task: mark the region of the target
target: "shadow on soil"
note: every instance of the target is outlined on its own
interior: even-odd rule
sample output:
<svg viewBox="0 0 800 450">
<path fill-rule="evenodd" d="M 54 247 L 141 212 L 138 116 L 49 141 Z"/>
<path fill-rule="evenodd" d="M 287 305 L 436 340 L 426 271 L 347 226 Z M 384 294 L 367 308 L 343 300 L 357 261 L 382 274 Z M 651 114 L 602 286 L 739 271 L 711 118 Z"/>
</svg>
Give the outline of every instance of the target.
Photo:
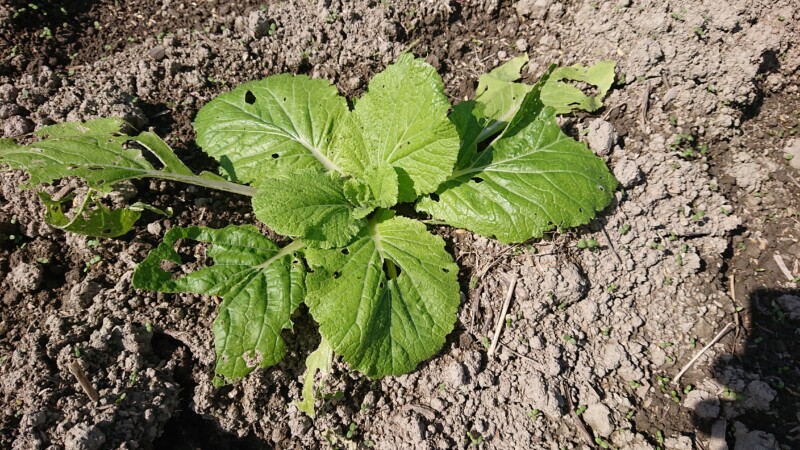
<svg viewBox="0 0 800 450">
<path fill-rule="evenodd" d="M 739 345 L 733 354 L 727 353 L 718 358 L 713 367 L 715 379 L 725 387 L 722 396 L 720 419 L 706 420 L 694 417 L 696 427 L 710 433 L 715 421 L 734 416 L 726 425 L 726 439 L 731 448 L 737 442 L 736 449 L 762 448 L 766 450 L 778 447 L 768 439 L 761 440 L 757 433 L 746 437 L 741 430 L 736 431 L 736 422 L 740 423 L 750 430 L 763 431 L 774 435 L 778 443 L 793 449 L 800 445 L 800 367 L 800 290 L 759 289 L 749 294 L 743 314 L 745 339 Z M 696 410 L 706 407 L 714 408 L 717 404 L 709 402 L 699 406 Z M 774 400 L 769 400 L 774 390 Z"/>
<path fill-rule="evenodd" d="M 272 448 L 264 442 L 252 436 L 239 437 L 223 430 L 213 418 L 206 418 L 192 410 L 191 403 L 196 384 L 191 375 L 193 362 L 187 361 L 177 367 L 175 373 L 175 381 L 179 383 L 181 389 L 179 410 L 167 423 L 161 436 L 153 442 L 152 448 L 157 449 L 188 450 L 257 450 Z M 189 349 L 177 340 L 165 334 L 157 333 L 153 335 L 153 346 L 154 352 L 164 358 L 175 352 L 181 347 L 188 355 Z"/>
</svg>

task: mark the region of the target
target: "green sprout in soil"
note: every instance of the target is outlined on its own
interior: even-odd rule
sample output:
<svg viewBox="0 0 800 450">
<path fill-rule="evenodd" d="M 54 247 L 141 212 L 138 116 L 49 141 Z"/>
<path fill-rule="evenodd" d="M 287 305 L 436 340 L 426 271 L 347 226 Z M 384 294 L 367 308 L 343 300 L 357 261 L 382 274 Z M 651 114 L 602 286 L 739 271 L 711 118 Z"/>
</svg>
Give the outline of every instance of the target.
<svg viewBox="0 0 800 450">
<path fill-rule="evenodd" d="M 597 248 L 599 244 L 597 243 L 599 242 L 594 239 L 582 239 L 577 242 L 576 247 L 580 249 L 587 249 L 592 250 Z"/>
<path fill-rule="evenodd" d="M 744 396 L 740 393 L 734 390 L 727 386 L 726 385 L 723 391 L 723 396 L 729 399 L 737 400 L 738 401 L 743 400 Z"/>
<path fill-rule="evenodd" d="M 358 434 L 357 427 L 358 426 L 354 423 L 350 423 L 350 424 L 346 432 L 345 436 L 347 439 L 351 439 Z"/>
<path fill-rule="evenodd" d="M 704 28 L 700 26 L 696 26 L 693 30 L 696 36 L 701 39 L 705 37 L 706 32 Z"/>
<path fill-rule="evenodd" d="M 102 259 L 99 255 L 94 255 L 90 260 L 85 263 L 85 266 L 83 270 L 84 272 L 88 272 L 91 268 L 93 266 L 99 263 Z"/>
<path fill-rule="evenodd" d="M 474 435 L 471 431 L 467 431 L 466 435 L 470 442 L 470 445 L 474 446 L 478 446 L 484 442 L 484 437 L 479 433 L 475 432 Z"/>
<path fill-rule="evenodd" d="M 595 443 L 600 447 L 604 449 L 610 449 L 611 447 L 609 443 L 605 440 L 599 437 L 595 437 Z"/>
<path fill-rule="evenodd" d="M 442 239 L 413 217 L 423 216 L 511 244 L 542 237 L 547 231 L 585 225 L 610 203 L 618 184 L 602 159 L 560 129 L 555 115 L 597 110 L 614 79 L 614 62 L 603 61 L 591 67 L 550 67 L 534 86 L 517 82 L 528 56 L 518 57 L 480 77 L 475 98 L 454 105 L 447 99 L 439 73 L 424 61 L 406 53 L 371 80 L 364 96 L 349 103 L 328 81 L 282 73 L 244 84 L 215 98 L 199 110 L 194 124 L 199 148 L 219 162 L 220 173 L 197 173 L 184 164 L 163 139 L 149 131 L 137 132 L 118 118 L 45 126 L 24 144 L 0 138 L 0 165 L 29 172 L 28 188 L 44 186 L 70 176 L 80 178 L 89 188 L 82 198 L 52 198 L 41 191 L 48 222 L 67 231 L 109 239 L 129 233 L 144 211 L 161 211 L 149 205 L 112 209 L 103 201 L 120 181 L 154 179 L 190 184 L 250 198 L 256 219 L 282 237 L 278 246 L 253 225 L 231 225 L 217 229 L 199 226 L 174 227 L 135 269 L 132 284 L 139 289 L 169 293 L 189 292 L 222 298 L 213 326 L 216 356 L 214 384 L 220 386 L 240 379 L 256 369 L 276 365 L 287 351 L 281 331 L 293 328 L 293 318 L 302 303 L 319 326 L 320 348 L 308 356 L 301 411 L 314 414 L 314 374 L 326 373 L 335 355 L 369 378 L 406 374 L 440 350 L 455 323 L 460 302 L 458 268 Z M 178 277 L 165 270 L 166 264 L 183 265 L 179 247 L 205 244 L 210 264 Z M 597 96 L 586 96 L 573 82 L 596 86 Z M 86 263 L 86 271 L 102 260 L 96 255 Z M 584 240 L 587 248 L 597 247 L 596 241 Z M 411 218 L 402 214 L 415 209 Z"/>
</svg>

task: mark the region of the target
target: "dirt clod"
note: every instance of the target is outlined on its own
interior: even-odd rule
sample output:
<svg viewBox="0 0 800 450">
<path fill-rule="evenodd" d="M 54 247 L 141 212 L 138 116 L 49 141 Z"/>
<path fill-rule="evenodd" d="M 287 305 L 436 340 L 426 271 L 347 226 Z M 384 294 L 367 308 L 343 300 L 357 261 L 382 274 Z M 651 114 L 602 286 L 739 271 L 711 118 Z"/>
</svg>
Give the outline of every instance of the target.
<svg viewBox="0 0 800 450">
<path fill-rule="evenodd" d="M 21 263 L 14 267 L 8 276 L 8 283 L 16 290 L 21 293 L 27 293 L 32 292 L 39 288 L 43 278 L 44 270 L 39 264 Z"/>
</svg>

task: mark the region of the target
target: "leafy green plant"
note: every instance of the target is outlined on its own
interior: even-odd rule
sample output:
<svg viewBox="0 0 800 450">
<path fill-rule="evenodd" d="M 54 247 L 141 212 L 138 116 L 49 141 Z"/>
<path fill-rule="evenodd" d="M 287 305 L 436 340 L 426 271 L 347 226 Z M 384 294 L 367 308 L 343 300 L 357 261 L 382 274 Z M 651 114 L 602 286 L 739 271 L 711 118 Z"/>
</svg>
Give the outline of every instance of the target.
<svg viewBox="0 0 800 450">
<path fill-rule="evenodd" d="M 225 384 L 280 361 L 286 349 L 281 331 L 293 328 L 292 316 L 304 302 L 323 336 L 319 349 L 308 357 L 302 410 L 313 414 L 313 383 L 316 370 L 326 372 L 334 353 L 369 378 L 407 373 L 438 351 L 453 328 L 459 303 L 458 268 L 443 241 L 415 217 L 426 213 L 434 219 L 509 243 L 540 237 L 547 231 L 585 224 L 610 203 L 617 183 L 601 159 L 561 131 L 554 116 L 578 108 L 596 110 L 600 100 L 565 88 L 563 79 L 590 83 L 599 76 L 601 97 L 613 81 L 613 63 L 605 62 L 598 68 L 551 68 L 532 86 L 517 82 L 528 56 L 518 57 L 480 78 L 475 99 L 452 106 L 444 94 L 442 81 L 433 67 L 406 53 L 370 81 L 367 92 L 351 107 L 329 82 L 285 74 L 247 83 L 215 98 L 199 111 L 195 123 L 198 145 L 219 162 L 222 175 L 194 172 L 180 161 L 166 143 L 151 132 L 132 133 L 118 118 L 48 126 L 34 133 L 38 140 L 25 146 L 8 139 L 0 139 L 0 163 L 29 172 L 28 187 L 49 184 L 68 176 L 81 178 L 90 190 L 80 199 L 43 197 L 50 222 L 64 230 L 104 237 L 120 236 L 130 229 L 148 205 L 111 209 L 101 202 L 117 183 L 132 179 L 153 178 L 181 182 L 251 197 L 255 218 L 289 239 L 280 247 L 249 224 L 222 228 L 173 227 L 134 272 L 133 283 L 136 288 L 162 292 L 188 292 L 222 297 L 214 328 L 217 358 L 215 384 Z M 181 265 L 179 245 L 207 245 L 206 266 L 178 277 L 166 268 Z M 548 84 L 553 73 L 558 73 L 556 86 Z M 399 214 L 414 210 L 409 218 Z"/>
</svg>

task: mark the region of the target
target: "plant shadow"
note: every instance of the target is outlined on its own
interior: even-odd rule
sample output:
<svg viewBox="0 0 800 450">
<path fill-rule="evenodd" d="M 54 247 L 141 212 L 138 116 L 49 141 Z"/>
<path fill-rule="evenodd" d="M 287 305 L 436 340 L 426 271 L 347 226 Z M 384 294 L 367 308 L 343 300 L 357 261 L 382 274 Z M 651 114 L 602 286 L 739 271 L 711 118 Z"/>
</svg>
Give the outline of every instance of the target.
<svg viewBox="0 0 800 450">
<path fill-rule="evenodd" d="M 733 350 L 718 357 L 712 367 L 714 379 L 722 392 L 709 392 L 709 397 L 694 406 L 693 420 L 696 427 L 718 441 L 724 438 L 731 449 L 766 449 L 793 448 L 800 447 L 800 353 L 800 289 L 763 289 L 752 291 L 743 302 L 742 321 L 739 338 L 734 340 Z"/>
</svg>

